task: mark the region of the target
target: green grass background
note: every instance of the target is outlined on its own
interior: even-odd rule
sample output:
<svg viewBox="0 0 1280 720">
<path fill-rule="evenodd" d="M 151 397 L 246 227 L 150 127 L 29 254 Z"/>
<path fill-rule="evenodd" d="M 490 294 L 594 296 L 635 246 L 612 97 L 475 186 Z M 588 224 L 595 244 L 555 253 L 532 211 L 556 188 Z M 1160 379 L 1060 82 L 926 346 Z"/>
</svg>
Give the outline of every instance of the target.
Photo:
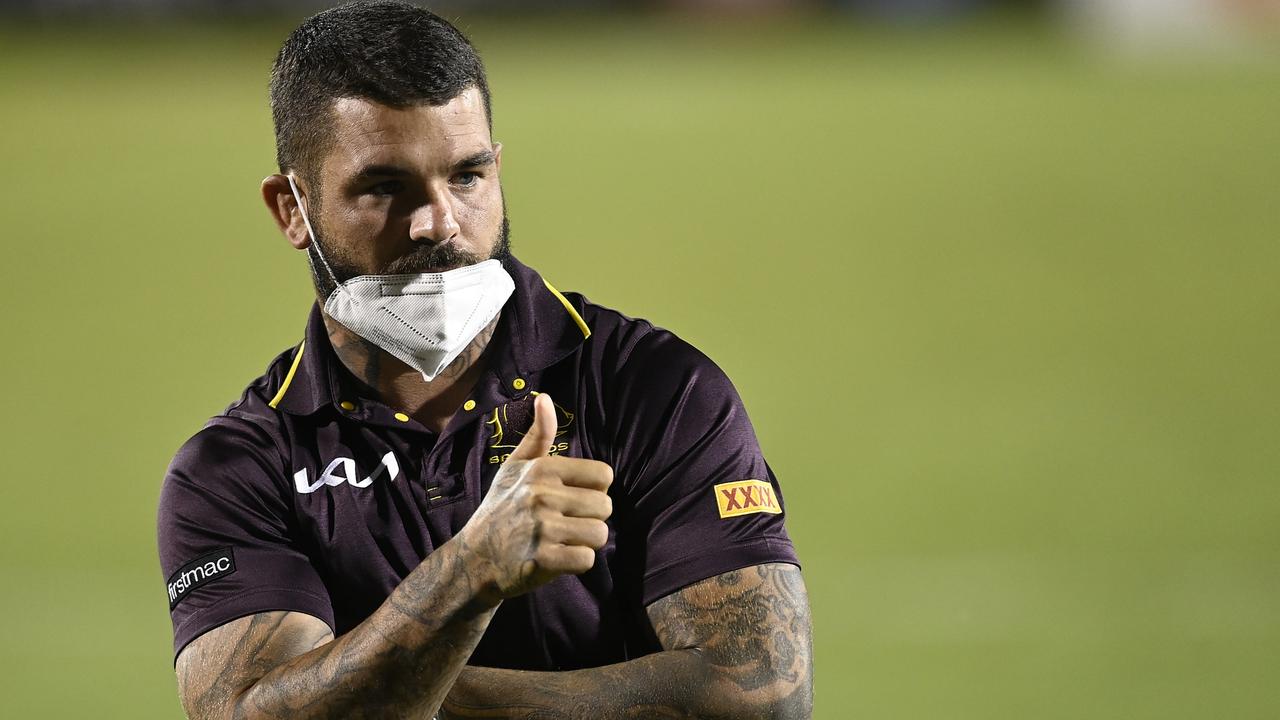
<svg viewBox="0 0 1280 720">
<path fill-rule="evenodd" d="M 1028 26 L 999 23 L 914 32 L 873 31 L 826 20 L 731 25 L 637 19 L 464 23 L 489 62 L 516 251 L 557 285 L 673 329 L 719 361 L 739 386 L 784 489 L 815 612 L 817 718 L 1274 718 L 1280 715 L 1280 418 L 1278 317 L 1280 68 L 1275 62 L 1122 62 L 1104 59 Z M 241 28 L 151 24 L 0 29 L 0 280 L 3 476 L 0 480 L 0 716 L 177 718 L 166 602 L 154 550 L 154 509 L 163 470 L 176 447 L 300 336 L 310 296 L 304 262 L 276 233 L 258 199 L 257 183 L 274 168 L 265 74 L 289 21 Z"/>
</svg>

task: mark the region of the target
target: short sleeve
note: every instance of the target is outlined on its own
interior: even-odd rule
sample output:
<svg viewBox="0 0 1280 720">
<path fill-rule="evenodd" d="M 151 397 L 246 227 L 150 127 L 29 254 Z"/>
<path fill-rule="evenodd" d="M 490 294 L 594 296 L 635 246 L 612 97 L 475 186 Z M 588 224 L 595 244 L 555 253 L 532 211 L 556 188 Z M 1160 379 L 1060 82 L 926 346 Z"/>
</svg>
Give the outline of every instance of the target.
<svg viewBox="0 0 1280 720">
<path fill-rule="evenodd" d="M 182 446 L 166 472 L 158 508 L 158 548 L 173 624 L 175 657 L 192 639 L 227 622 L 256 613 L 277 610 L 304 612 L 335 626 L 327 589 L 291 530 L 291 512 L 279 454 L 267 433 L 247 420 L 225 417 L 214 421 Z"/>
<path fill-rule="evenodd" d="M 630 533 L 644 537 L 641 597 L 646 605 L 685 586 L 722 573 L 757 564 L 776 562 L 799 564 L 784 525 L 785 512 L 779 484 L 765 459 L 740 397 L 727 376 L 705 355 L 667 331 L 655 330 L 640 339 L 619 370 L 616 405 L 612 410 L 614 470 L 627 502 L 626 525 Z"/>
</svg>

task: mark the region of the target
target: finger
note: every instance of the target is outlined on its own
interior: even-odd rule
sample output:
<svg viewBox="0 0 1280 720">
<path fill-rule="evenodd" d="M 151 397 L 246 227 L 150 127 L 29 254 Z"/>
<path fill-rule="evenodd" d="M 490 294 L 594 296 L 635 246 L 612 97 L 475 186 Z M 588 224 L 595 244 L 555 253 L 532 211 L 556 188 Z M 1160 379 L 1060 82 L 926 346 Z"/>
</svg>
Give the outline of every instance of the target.
<svg viewBox="0 0 1280 720">
<path fill-rule="evenodd" d="M 561 485 L 547 488 L 538 494 L 538 503 L 556 514 L 573 517 L 606 520 L 612 513 L 612 499 L 603 491 Z"/>
<path fill-rule="evenodd" d="M 568 517 L 562 516 L 544 521 L 542 527 L 542 536 L 546 541 L 566 545 L 582 546 L 594 549 L 599 549 L 605 545 L 608 539 L 608 525 L 601 520 L 590 518 Z"/>
<path fill-rule="evenodd" d="M 552 496 L 558 501 L 556 509 L 562 515 L 571 517 L 604 520 L 608 519 L 612 513 L 612 498 L 602 491 L 591 489 L 565 486 Z"/>
<path fill-rule="evenodd" d="M 597 552 L 589 547 L 574 545 L 544 544 L 537 551 L 537 563 L 540 568 L 551 572 L 563 574 L 577 574 L 588 571 L 593 567 Z"/>
<path fill-rule="evenodd" d="M 511 455 L 511 459 L 524 460 L 530 460 L 546 456 L 554 440 L 556 429 L 556 421 L 554 408 L 550 396 L 544 393 L 534 397 L 534 420 L 529 430 Z"/>
<path fill-rule="evenodd" d="M 596 460 L 558 456 L 551 456 L 539 461 L 539 472 L 557 477 L 565 485 L 603 491 L 607 491 L 613 480 L 613 469 L 607 464 Z"/>
</svg>

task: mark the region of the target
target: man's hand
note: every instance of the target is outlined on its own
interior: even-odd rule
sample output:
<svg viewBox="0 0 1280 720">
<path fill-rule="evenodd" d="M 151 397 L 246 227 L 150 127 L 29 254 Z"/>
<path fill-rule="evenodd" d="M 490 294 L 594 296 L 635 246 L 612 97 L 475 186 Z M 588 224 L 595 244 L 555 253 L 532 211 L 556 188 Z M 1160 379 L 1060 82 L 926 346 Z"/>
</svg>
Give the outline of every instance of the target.
<svg viewBox="0 0 1280 720">
<path fill-rule="evenodd" d="M 550 456 L 556 430 L 555 408 L 549 395 L 541 394 L 534 399 L 534 423 L 513 453 L 501 466 L 485 498 L 457 538 L 466 550 L 466 561 L 470 570 L 485 579 L 480 600 L 496 606 L 502 600 L 523 594 L 561 575 L 583 573 L 593 566 L 597 550 L 604 546 L 609 535 L 606 521 L 613 507 L 607 492 L 614 475 L 609 465 L 595 460 Z"/>
</svg>

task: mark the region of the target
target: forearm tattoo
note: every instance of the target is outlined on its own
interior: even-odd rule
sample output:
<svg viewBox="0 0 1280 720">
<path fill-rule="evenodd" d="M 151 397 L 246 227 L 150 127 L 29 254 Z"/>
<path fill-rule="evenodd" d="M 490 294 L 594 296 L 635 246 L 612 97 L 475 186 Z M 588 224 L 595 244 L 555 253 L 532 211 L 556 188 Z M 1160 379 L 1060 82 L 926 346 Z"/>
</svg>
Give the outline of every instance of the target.
<svg viewBox="0 0 1280 720">
<path fill-rule="evenodd" d="M 656 633 L 666 651 L 610 666 L 569 672 L 543 673 L 467 667 L 445 702 L 441 718 L 525 718 L 543 720 L 570 718 L 577 720 L 621 718 L 809 718 L 812 713 L 812 654 L 810 618 L 806 592 L 799 569 L 789 564 L 766 564 L 726 573 L 691 586 L 653 603 L 647 608 Z"/>
<path fill-rule="evenodd" d="M 484 588 L 460 559 L 468 554 L 452 542 L 433 553 L 404 580 L 376 612 L 358 626 L 335 641 L 324 625 L 307 616 L 282 612 L 263 613 L 225 625 L 194 641 L 179 657 L 177 669 L 182 702 L 191 718 L 302 719 L 313 718 L 431 718 L 492 618 L 494 606 L 474 601 Z M 468 541 L 461 535 L 455 539 L 460 546 Z"/>
</svg>

